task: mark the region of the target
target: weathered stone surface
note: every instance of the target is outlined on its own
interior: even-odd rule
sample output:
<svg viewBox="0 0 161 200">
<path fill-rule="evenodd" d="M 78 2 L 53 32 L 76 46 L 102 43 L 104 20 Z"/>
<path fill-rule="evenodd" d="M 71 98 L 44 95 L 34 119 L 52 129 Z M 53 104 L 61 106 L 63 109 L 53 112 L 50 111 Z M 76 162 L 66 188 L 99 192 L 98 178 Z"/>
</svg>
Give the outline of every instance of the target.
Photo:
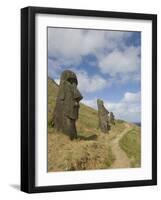
<svg viewBox="0 0 161 200">
<path fill-rule="evenodd" d="M 113 113 L 114 112 L 110 112 L 110 122 L 111 124 L 115 124 L 115 117 Z"/>
<path fill-rule="evenodd" d="M 55 128 L 59 131 L 61 131 L 66 134 L 70 136 L 71 139 L 77 138 L 77 132 L 75 123 L 78 118 L 79 106 L 79 101 L 83 98 L 81 94 L 77 88 L 78 82 L 77 78 L 75 73 L 69 70 L 65 70 L 61 75 L 60 85 L 59 88 L 58 95 L 56 100 L 56 104 L 53 116 L 53 124 Z"/>
<path fill-rule="evenodd" d="M 103 101 L 100 99 L 97 100 L 98 111 L 99 127 L 100 128 L 102 132 L 107 133 L 108 133 L 108 131 L 110 130 L 109 119 L 109 115 L 108 117 L 109 112 L 108 111 L 105 107 Z"/>
</svg>

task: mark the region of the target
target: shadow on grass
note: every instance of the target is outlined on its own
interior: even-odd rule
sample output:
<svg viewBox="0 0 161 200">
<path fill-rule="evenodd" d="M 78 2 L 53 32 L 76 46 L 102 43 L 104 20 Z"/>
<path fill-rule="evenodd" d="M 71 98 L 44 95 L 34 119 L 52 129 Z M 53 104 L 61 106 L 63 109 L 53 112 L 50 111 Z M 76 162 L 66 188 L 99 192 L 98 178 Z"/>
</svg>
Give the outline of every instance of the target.
<svg viewBox="0 0 161 200">
<path fill-rule="evenodd" d="M 78 139 L 83 140 L 89 141 L 90 140 L 96 140 L 98 136 L 96 135 L 92 135 L 87 137 L 83 136 L 78 136 Z"/>
</svg>

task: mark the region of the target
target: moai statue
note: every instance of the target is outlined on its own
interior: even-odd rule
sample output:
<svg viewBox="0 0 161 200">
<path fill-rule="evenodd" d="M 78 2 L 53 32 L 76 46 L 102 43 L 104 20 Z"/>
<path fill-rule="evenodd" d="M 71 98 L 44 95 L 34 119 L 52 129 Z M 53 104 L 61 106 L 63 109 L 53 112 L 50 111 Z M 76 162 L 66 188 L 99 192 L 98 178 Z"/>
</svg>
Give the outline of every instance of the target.
<svg viewBox="0 0 161 200">
<path fill-rule="evenodd" d="M 110 130 L 109 119 L 109 115 L 108 117 L 109 112 L 108 111 L 104 106 L 104 104 L 102 100 L 100 99 L 97 100 L 98 112 L 99 124 L 99 128 L 100 128 L 102 132 L 107 133 L 108 133 L 108 131 Z"/>
<path fill-rule="evenodd" d="M 53 125 L 57 130 L 61 131 L 66 134 L 70 136 L 70 139 L 74 139 L 77 138 L 76 121 L 78 119 L 79 107 L 79 101 L 83 98 L 81 94 L 77 88 L 78 82 L 77 78 L 75 73 L 69 70 L 65 70 L 61 75 L 61 77 L 59 89 L 56 101 L 56 104 L 53 116 Z"/>
<path fill-rule="evenodd" d="M 115 117 L 113 113 L 114 112 L 110 112 L 110 123 L 114 125 L 115 123 Z"/>
</svg>

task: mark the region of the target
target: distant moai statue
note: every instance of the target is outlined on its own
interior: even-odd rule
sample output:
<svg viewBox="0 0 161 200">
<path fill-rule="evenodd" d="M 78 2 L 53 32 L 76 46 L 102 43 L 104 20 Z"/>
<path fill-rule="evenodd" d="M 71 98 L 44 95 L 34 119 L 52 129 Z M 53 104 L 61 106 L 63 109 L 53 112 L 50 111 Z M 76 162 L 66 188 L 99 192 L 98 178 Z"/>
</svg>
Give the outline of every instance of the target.
<svg viewBox="0 0 161 200">
<path fill-rule="evenodd" d="M 83 98 L 81 94 L 77 88 L 78 82 L 77 78 L 75 73 L 69 70 L 65 70 L 61 75 L 60 84 L 58 93 L 56 101 L 56 104 L 53 115 L 53 126 L 59 131 L 61 131 L 66 134 L 70 136 L 70 139 L 74 139 L 77 138 L 76 121 L 78 119 L 79 109 L 79 101 Z"/>
<path fill-rule="evenodd" d="M 115 117 L 113 113 L 114 112 L 110 112 L 110 123 L 114 125 L 115 123 Z"/>
<path fill-rule="evenodd" d="M 105 108 L 103 100 L 99 99 L 97 101 L 98 111 L 99 127 L 100 128 L 102 132 L 107 133 L 108 133 L 108 132 L 110 129 L 109 121 L 109 117 L 108 115 L 109 113 L 107 109 Z"/>
</svg>

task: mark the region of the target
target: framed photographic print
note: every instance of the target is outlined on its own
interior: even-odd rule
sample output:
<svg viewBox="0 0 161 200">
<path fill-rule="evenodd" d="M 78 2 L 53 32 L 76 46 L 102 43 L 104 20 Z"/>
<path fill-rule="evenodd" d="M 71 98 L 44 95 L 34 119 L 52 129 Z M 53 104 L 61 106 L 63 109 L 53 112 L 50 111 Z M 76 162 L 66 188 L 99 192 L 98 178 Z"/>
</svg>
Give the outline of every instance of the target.
<svg viewBox="0 0 161 200">
<path fill-rule="evenodd" d="M 157 185 L 157 16 L 153 14 L 144 14 L 86 10 L 34 7 L 21 8 L 21 190 L 29 193 L 108 188 L 153 185 Z"/>
</svg>

